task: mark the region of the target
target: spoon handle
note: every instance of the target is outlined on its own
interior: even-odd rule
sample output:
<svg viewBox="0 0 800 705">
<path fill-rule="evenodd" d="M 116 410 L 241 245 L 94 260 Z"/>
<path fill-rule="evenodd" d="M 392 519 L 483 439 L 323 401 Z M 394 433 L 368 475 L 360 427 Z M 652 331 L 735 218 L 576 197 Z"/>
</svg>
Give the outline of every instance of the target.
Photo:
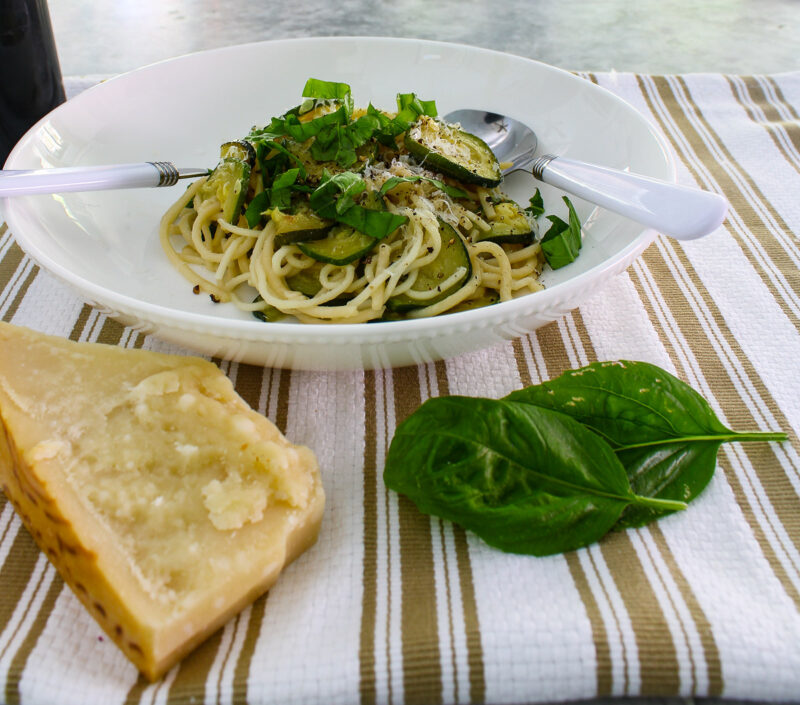
<svg viewBox="0 0 800 705">
<path fill-rule="evenodd" d="M 207 169 L 179 169 L 169 162 L 146 162 L 104 166 L 54 168 L 34 170 L 0 170 L 0 197 L 116 189 L 167 186 L 175 185 L 178 179 L 206 175 Z"/>
<path fill-rule="evenodd" d="M 536 158 L 533 167 L 533 175 L 544 182 L 622 215 L 678 240 L 688 240 L 701 237 L 715 230 L 724 220 L 728 207 L 727 201 L 717 194 L 660 180 L 550 155 Z"/>
</svg>

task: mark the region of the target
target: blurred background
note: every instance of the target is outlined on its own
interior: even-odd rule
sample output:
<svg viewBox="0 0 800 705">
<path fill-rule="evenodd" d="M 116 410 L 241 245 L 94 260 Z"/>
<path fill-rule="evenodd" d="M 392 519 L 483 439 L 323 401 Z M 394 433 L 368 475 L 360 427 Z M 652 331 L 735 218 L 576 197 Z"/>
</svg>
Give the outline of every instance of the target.
<svg viewBox="0 0 800 705">
<path fill-rule="evenodd" d="M 62 71 L 65 76 L 119 73 L 152 62 L 195 51 L 253 41 L 306 36 L 343 35 L 401 36 L 466 43 L 534 58 L 569 70 L 656 73 L 719 72 L 726 73 L 772 73 L 800 68 L 800 0 L 414 0 L 297 0 L 292 3 L 258 2 L 235 0 L 116 0 L 107 3 L 94 0 L 48 0 Z"/>
</svg>

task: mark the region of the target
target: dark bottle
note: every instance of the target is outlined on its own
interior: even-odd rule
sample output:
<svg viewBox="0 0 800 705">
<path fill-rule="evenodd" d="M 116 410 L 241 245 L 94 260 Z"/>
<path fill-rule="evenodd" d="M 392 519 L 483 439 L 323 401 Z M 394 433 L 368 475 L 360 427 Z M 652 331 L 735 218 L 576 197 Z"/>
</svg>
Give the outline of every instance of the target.
<svg viewBox="0 0 800 705">
<path fill-rule="evenodd" d="M 46 0 L 0 0 L 0 166 L 4 163 L 11 149 L 30 126 L 55 107 L 65 101 L 65 95 Z"/>
</svg>

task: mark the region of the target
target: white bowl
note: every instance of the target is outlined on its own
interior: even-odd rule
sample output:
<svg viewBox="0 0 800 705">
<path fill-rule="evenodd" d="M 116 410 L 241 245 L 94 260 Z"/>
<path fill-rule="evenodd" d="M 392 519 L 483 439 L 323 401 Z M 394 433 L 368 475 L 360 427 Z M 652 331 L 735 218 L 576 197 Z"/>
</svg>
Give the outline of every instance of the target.
<svg viewBox="0 0 800 705">
<path fill-rule="evenodd" d="M 56 109 L 29 130 L 12 152 L 5 168 L 23 169 L 165 160 L 182 166 L 215 165 L 220 143 L 238 138 L 299 102 L 302 87 L 309 76 L 351 84 L 356 104 L 393 109 L 397 92 L 415 92 L 422 98 L 436 100 L 440 114 L 462 107 L 486 109 L 512 116 L 536 129 L 542 153 L 548 152 L 674 181 L 676 173 L 669 148 L 641 115 L 613 94 L 565 71 L 527 59 L 463 45 L 388 38 L 310 38 L 255 43 L 194 54 L 151 65 L 100 84 Z M 544 276 L 546 290 L 486 308 L 427 319 L 364 324 L 263 323 L 233 308 L 196 295 L 164 257 L 157 236 L 159 219 L 184 185 L 171 188 L 78 193 L 5 199 L 6 218 L 21 247 L 44 268 L 74 287 L 85 300 L 133 326 L 204 353 L 262 365 L 308 369 L 374 368 L 422 363 L 457 355 L 521 335 L 558 318 L 579 305 L 606 280 L 625 269 L 649 244 L 656 233 L 614 214 L 573 199 L 584 226 L 584 247 L 575 263 Z M 540 183 L 522 173 L 509 177 L 504 190 L 524 205 Z M 562 212 L 561 193 L 545 185 L 542 190 L 548 212 Z"/>
</svg>

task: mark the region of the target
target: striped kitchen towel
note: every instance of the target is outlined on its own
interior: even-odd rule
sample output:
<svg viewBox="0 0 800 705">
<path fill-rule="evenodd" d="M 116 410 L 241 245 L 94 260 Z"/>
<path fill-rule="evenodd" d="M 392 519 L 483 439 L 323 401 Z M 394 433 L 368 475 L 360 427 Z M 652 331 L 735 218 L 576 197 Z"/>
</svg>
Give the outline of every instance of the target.
<svg viewBox="0 0 800 705">
<path fill-rule="evenodd" d="M 578 310 L 524 338 L 446 361 L 404 369 L 326 373 L 266 369 L 225 361 L 218 362 L 247 402 L 274 420 L 292 441 L 312 447 L 320 458 L 329 502 L 319 543 L 289 568 L 269 594 L 247 608 L 156 684 L 146 683 L 86 613 L 35 546 L 6 501 L 0 499 L 0 701 L 30 705 L 144 703 L 520 703 L 631 695 L 777 700 L 800 699 L 800 246 L 800 72 L 768 76 L 602 74 L 584 75 L 630 102 L 664 134 L 677 155 L 680 181 L 724 194 L 732 205 L 726 224 L 707 238 L 683 244 L 659 237 L 637 261 Z M 422 515 L 406 499 L 386 490 L 381 478 L 387 447 L 397 423 L 433 395 L 462 394 L 496 397 L 593 361 L 621 358 L 649 361 L 669 370 L 704 394 L 721 420 L 736 429 L 786 430 L 790 442 L 723 446 L 712 483 L 688 510 L 637 530 L 615 533 L 595 545 L 563 555 L 536 558 L 500 553 L 450 523 Z M 67 337 L 166 351 L 186 352 L 117 323 L 82 302 L 26 258 L 4 225 L 0 229 L 0 314 L 5 320 Z"/>
</svg>

